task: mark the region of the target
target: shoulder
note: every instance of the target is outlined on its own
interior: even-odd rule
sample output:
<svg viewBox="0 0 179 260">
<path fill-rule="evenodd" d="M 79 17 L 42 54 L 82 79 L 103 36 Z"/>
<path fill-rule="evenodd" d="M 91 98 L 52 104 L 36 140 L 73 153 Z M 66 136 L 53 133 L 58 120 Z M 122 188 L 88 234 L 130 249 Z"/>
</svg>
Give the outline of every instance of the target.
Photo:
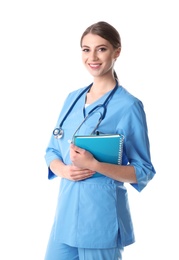
<svg viewBox="0 0 179 260">
<path fill-rule="evenodd" d="M 124 97 L 129 101 L 134 101 L 132 102 L 139 101 L 140 101 L 138 97 L 137 97 L 131 93 L 125 88 L 123 86 L 119 86 L 119 93 L 124 99 Z"/>
<path fill-rule="evenodd" d="M 118 94 L 117 98 L 119 103 L 122 103 L 123 107 L 125 104 L 125 106 L 130 107 L 134 105 L 134 106 L 137 105 L 143 106 L 142 101 L 137 97 L 128 91 L 127 89 L 120 85 L 117 94 L 118 92 Z"/>
<path fill-rule="evenodd" d="M 87 92 L 87 91 L 90 86 L 91 85 L 83 87 L 82 87 L 73 91 L 72 91 L 68 94 L 67 99 L 69 102 L 72 100 L 74 101 L 74 99 L 79 98 L 80 98 L 80 97 L 83 93 Z"/>
</svg>

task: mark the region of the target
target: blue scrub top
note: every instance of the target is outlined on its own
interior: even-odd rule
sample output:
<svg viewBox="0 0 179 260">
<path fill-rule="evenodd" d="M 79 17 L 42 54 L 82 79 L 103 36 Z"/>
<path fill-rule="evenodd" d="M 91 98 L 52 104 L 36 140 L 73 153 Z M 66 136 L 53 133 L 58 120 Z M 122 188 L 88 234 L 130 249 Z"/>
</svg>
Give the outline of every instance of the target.
<svg viewBox="0 0 179 260">
<path fill-rule="evenodd" d="M 126 246 L 134 242 L 135 240 L 126 187 L 122 182 L 116 181 L 103 175 L 100 177 L 93 177 L 80 181 L 72 181 L 62 178 L 60 182 L 60 186 L 56 212 L 52 231 L 55 240 L 75 247 L 88 248 L 111 248 L 119 245 Z M 125 165 L 129 164 L 134 166 L 137 179 L 137 184 L 130 184 L 140 193 L 156 173 L 151 161 L 146 117 L 142 102 L 137 98 L 130 94 L 125 88 L 119 85 L 117 90 L 107 105 L 107 112 L 105 117 L 99 126 L 98 131 L 107 134 L 123 134 L 125 138 L 124 143 L 122 164 Z M 84 112 L 83 112 L 86 96 L 84 93 L 79 99 L 63 124 L 64 135 L 62 139 L 57 139 L 52 135 L 46 151 L 45 158 L 48 168 L 48 178 L 52 179 L 57 176 L 49 169 L 51 161 L 58 158 L 66 164 L 71 164 L 69 152 L 69 140 L 71 140 L 74 133 L 84 119 Z M 58 127 L 71 105 L 84 88 L 70 92 L 65 101 L 56 125 Z M 99 115 L 96 113 L 89 118 L 82 126 L 79 130 L 77 134 L 87 135 L 91 133 L 97 124 Z M 99 99 L 85 108 L 85 115 L 95 106 L 103 103 L 110 92 L 108 92 Z"/>
</svg>

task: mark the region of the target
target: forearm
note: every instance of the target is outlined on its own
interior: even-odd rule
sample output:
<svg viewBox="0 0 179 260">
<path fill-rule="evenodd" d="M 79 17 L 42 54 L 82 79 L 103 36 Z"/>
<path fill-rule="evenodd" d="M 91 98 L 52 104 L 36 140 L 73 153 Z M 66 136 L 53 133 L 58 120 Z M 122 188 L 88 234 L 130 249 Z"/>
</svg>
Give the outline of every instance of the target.
<svg viewBox="0 0 179 260">
<path fill-rule="evenodd" d="M 104 163 L 100 162 L 96 160 L 93 160 L 90 167 L 91 170 L 98 172 L 105 175 L 106 176 L 118 181 L 122 182 L 133 183 L 137 183 L 137 180 L 134 167 L 129 165 L 119 165 Z"/>
<path fill-rule="evenodd" d="M 50 164 L 50 168 L 53 173 L 59 177 L 64 177 L 63 175 L 65 167 L 65 165 L 61 160 L 57 159 L 53 160 Z"/>
</svg>

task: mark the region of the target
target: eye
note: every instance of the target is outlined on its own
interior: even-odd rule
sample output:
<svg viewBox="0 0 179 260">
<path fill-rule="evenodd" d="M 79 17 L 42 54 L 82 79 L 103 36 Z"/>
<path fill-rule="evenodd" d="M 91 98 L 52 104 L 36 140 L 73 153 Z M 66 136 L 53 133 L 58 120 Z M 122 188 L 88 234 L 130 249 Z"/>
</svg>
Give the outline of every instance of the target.
<svg viewBox="0 0 179 260">
<path fill-rule="evenodd" d="M 89 52 L 89 49 L 88 48 L 84 48 L 83 47 L 82 52 Z"/>
<path fill-rule="evenodd" d="M 97 50 L 100 52 L 105 52 L 107 49 L 104 47 L 102 47 Z"/>
</svg>

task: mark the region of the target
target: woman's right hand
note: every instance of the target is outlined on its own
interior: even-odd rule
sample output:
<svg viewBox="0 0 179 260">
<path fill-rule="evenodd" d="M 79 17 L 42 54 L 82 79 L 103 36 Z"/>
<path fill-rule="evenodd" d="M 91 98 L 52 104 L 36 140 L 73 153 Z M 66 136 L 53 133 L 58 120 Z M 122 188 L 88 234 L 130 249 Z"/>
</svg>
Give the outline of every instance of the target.
<svg viewBox="0 0 179 260">
<path fill-rule="evenodd" d="M 74 181 L 78 181 L 86 179 L 92 177 L 95 172 L 88 169 L 86 169 L 80 168 L 72 164 L 70 165 L 65 165 L 62 161 L 58 159 L 55 159 L 51 162 L 50 167 L 51 171 L 56 175 L 60 177 L 68 179 Z"/>
<path fill-rule="evenodd" d="M 63 170 L 63 177 L 70 180 L 74 181 L 78 181 L 86 179 L 92 177 L 95 172 L 87 169 L 83 169 L 76 167 L 78 166 L 70 165 L 66 165 Z"/>
</svg>

